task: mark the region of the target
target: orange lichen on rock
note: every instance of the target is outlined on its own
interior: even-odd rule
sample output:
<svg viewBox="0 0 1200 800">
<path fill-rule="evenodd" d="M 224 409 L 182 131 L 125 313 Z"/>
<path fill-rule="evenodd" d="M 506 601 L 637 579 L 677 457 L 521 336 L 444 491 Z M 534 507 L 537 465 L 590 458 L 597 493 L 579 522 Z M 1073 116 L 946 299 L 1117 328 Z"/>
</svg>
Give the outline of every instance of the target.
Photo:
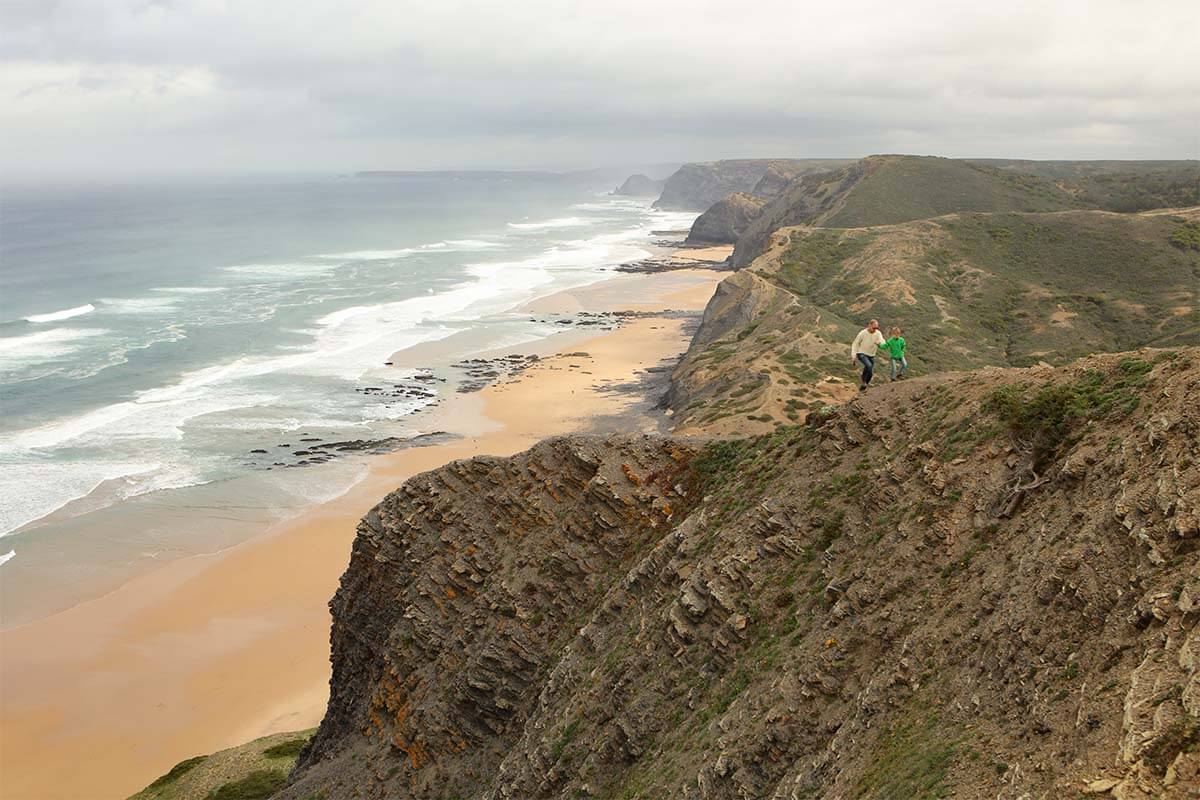
<svg viewBox="0 0 1200 800">
<path fill-rule="evenodd" d="M 636 486 L 642 485 L 643 481 L 641 477 L 637 475 L 627 463 L 622 463 L 621 468 L 622 472 L 629 481 Z"/>
<path fill-rule="evenodd" d="M 412 769 L 417 770 L 429 762 L 430 758 L 424 746 L 419 742 L 415 742 L 409 743 L 398 733 L 392 737 L 392 745 L 407 755 Z"/>
</svg>

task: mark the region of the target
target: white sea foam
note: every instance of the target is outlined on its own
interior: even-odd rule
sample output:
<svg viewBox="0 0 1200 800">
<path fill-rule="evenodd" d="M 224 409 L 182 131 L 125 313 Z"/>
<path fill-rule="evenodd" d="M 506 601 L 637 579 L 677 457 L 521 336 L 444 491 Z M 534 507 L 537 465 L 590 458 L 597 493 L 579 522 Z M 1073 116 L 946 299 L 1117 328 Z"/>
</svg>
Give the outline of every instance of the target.
<svg viewBox="0 0 1200 800">
<path fill-rule="evenodd" d="M 572 204 L 571 209 L 594 211 L 607 211 L 618 210 L 622 211 L 650 209 L 650 201 L 616 196 L 597 201 Z"/>
<path fill-rule="evenodd" d="M 21 336 L 0 338 L 0 371 L 10 371 L 61 358 L 85 348 L 87 340 L 108 333 L 106 329 L 85 329 L 63 328 L 47 330 Z"/>
<path fill-rule="evenodd" d="M 392 249 L 363 250 L 338 253 L 322 254 L 315 257 L 321 259 L 351 261 L 390 260 L 402 258 L 411 255 L 426 252 L 460 252 L 493 249 L 503 247 L 501 243 L 484 240 L 470 239 L 460 239 L 456 240 L 445 240 L 412 247 Z"/>
<path fill-rule="evenodd" d="M 5 554 L 0 555 L 0 566 L 6 563 L 15 557 L 15 550 L 11 549 Z"/>
<path fill-rule="evenodd" d="M 207 294 L 228 291 L 228 287 L 196 287 L 185 286 L 181 287 L 153 287 L 151 291 L 175 294 Z"/>
<path fill-rule="evenodd" d="M 99 301 L 103 311 L 108 313 L 127 314 L 160 314 L 174 311 L 181 298 L 172 297 L 143 297 L 139 298 L 103 298 Z"/>
<path fill-rule="evenodd" d="M 25 461 L 18 463 L 5 459 L 0 474 L 0 492 L 8 501 L 0 507 L 0 536 L 4 536 L 35 520 L 54 512 L 73 500 L 86 496 L 106 481 L 153 471 L 158 468 L 157 464 L 144 465 L 126 461 L 93 460 L 68 462 L 60 461 L 53 462 Z"/>
<path fill-rule="evenodd" d="M 592 224 L 598 220 L 590 220 L 575 216 L 569 217 L 555 218 L 547 220 L 534 222 L 509 222 L 507 227 L 518 230 L 539 230 L 559 228 L 580 227 Z"/>
<path fill-rule="evenodd" d="M 235 274 L 258 278 L 286 280 L 292 278 L 301 278 L 310 277 L 330 272 L 337 268 L 336 264 L 325 262 L 294 262 L 290 263 L 233 265 L 225 267 L 224 271 Z"/>
<path fill-rule="evenodd" d="M 332 260 L 359 261 L 399 259 L 418 252 L 419 248 L 408 248 L 352 251 L 340 253 L 320 254 L 316 258 Z"/>
<path fill-rule="evenodd" d="M 450 247 L 458 251 L 490 250 L 504 247 L 502 243 L 492 241 L 471 239 L 464 239 L 460 240 L 446 240 L 446 244 Z"/>
<path fill-rule="evenodd" d="M 75 380 L 83 380 L 98 374 L 108 368 L 126 363 L 131 352 L 147 349 L 156 345 L 178 341 L 187 338 L 186 330 L 181 324 L 170 323 L 160 327 L 147 329 L 140 332 L 137 340 L 120 342 L 103 354 L 97 354 L 86 359 L 75 359 L 51 370 Z M 31 378 L 42 377 L 36 373 L 30 373 Z"/>
<path fill-rule="evenodd" d="M 95 310 L 95 306 L 90 303 L 79 306 L 49 313 L 24 317 L 25 321 L 32 323 L 43 323 L 60 321 L 83 315 L 91 312 Z"/>
<path fill-rule="evenodd" d="M 301 430 L 308 427 L 349 427 L 388 418 L 419 407 L 420 403 L 393 405 L 345 402 L 344 395 L 317 389 L 300 397 L 283 390 L 296 375 L 357 382 L 399 350 L 449 336 L 482 317 L 511 311 L 536 296 L 605 279 L 614 265 L 649 255 L 642 246 L 651 230 L 688 225 L 694 216 L 649 211 L 624 230 L 558 243 L 528 257 L 467 264 L 466 279 L 445 289 L 394 302 L 358 305 L 330 312 L 309 325 L 310 341 L 185 372 L 168 384 L 137 393 L 132 399 L 47 423 L 0 440 L 0 494 L 15 501 L 6 505 L 19 520 L 0 515 L 0 530 L 10 530 L 88 494 L 100 502 L 114 491 L 134 493 L 199 481 L 203 478 L 190 464 L 195 448 L 184 454 L 175 441 L 202 429 L 204 437 L 228 438 L 217 431 Z M 295 263 L 239 265 L 225 268 L 228 273 L 253 279 L 295 280 L 297 287 L 247 286 L 247 302 L 278 302 L 282 294 L 302 305 L 313 302 L 313 286 L 304 280 L 338 269 L 337 261 L 396 258 L 410 252 L 467 252 L 496 250 L 537 239 L 514 235 L 505 243 L 480 239 L 450 239 L 413 248 L 335 254 Z M 69 352 L 102 331 L 43 331 L 53 337 L 0 339 L 0 367 L 7 349 L 19 353 Z M 220 290 L 197 287 L 157 287 L 156 297 L 142 298 L 141 313 L 171 309 L 187 295 Z M 515 232 L 581 228 L 599 220 L 563 217 L 545 221 L 509 223 Z M 504 347 L 549 333 L 552 329 L 522 331 L 493 344 Z M 64 453 L 73 456 L 93 450 L 109 460 L 60 460 Z M 3 473 L 21 477 L 19 490 L 4 489 Z M 61 472 L 34 473 L 29 465 Z M 124 461 L 121 453 L 138 454 Z"/>
</svg>

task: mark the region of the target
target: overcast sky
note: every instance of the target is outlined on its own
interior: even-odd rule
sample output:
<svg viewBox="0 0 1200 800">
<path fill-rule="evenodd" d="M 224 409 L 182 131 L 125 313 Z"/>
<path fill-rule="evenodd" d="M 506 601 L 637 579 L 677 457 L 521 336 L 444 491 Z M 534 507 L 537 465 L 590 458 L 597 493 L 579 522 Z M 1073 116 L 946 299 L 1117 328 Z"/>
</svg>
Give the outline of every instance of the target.
<svg viewBox="0 0 1200 800">
<path fill-rule="evenodd" d="M 0 170 L 15 172 L 218 172 L 480 167 L 575 167 L 746 156 L 856 156 L 879 152 L 1034 158 L 1200 158 L 1200 0 L 939 2 L 628 0 L 515 0 L 469 3 L 449 0 L 0 0 Z"/>
</svg>

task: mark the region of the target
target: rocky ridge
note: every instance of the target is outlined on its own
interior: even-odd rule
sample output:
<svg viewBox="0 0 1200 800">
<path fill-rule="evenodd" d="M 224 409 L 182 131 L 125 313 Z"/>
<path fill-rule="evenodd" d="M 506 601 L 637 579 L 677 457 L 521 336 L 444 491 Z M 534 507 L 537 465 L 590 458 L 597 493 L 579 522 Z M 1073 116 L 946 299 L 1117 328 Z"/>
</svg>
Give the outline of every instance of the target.
<svg viewBox="0 0 1200 800">
<path fill-rule="evenodd" d="M 1066 362 L 1091 352 L 1200 344 L 1200 250 L 1182 245 L 1186 231 L 1200 230 L 1200 208 L 1125 214 L 1096 211 L 955 214 L 892 225 L 844 229 L 798 226 L 776 230 L 763 255 L 719 284 L 687 353 L 675 371 L 666 401 L 680 430 L 701 430 L 722 435 L 769 431 L 776 424 L 800 421 L 808 411 L 853 396 L 858 370 L 849 363 L 849 343 L 869 318 L 904 328 L 913 373 Z M 887 361 L 878 362 L 885 378 Z"/>
<path fill-rule="evenodd" d="M 746 193 L 738 192 L 726 197 L 716 203 L 696 219 L 686 239 L 686 244 L 734 244 L 762 209 L 764 203 L 762 199 Z"/>
<path fill-rule="evenodd" d="M 666 179 L 653 179 L 641 173 L 630 176 L 618 187 L 614 190 L 613 194 L 621 196 L 658 196 L 666 183 Z"/>
<path fill-rule="evenodd" d="M 1192 797 L 1200 782 L 1200 414 L 1192 400 L 1200 386 L 1200 349 L 1098 356 L 1065 368 L 998 369 L 891 384 L 757 438 L 705 444 L 668 438 L 556 438 L 518 457 L 459 462 L 412 479 L 364 518 L 334 609 L 332 693 L 327 717 L 280 797 L 497 798 L 772 798 L 863 797 L 1060 798 L 1094 794 L 1131 800 Z"/>
<path fill-rule="evenodd" d="M 1128 212 L 1195 205 L 1200 197 L 1200 163 L 1193 161 L 1163 162 L 1051 162 L 951 159 L 931 156 L 877 155 L 798 175 L 780 188 L 739 238 L 734 256 L 734 267 L 745 267 L 764 251 L 775 231 L 800 224 L 832 228 L 853 228 L 895 224 L 962 212 L 1047 212 L 1082 209 Z"/>
<path fill-rule="evenodd" d="M 819 159 L 735 159 L 721 161 L 684 164 L 668 178 L 654 207 L 669 210 L 704 210 L 731 194 L 738 192 L 757 193 L 776 190 L 800 175 L 832 169 L 847 163 L 843 160 Z"/>
</svg>

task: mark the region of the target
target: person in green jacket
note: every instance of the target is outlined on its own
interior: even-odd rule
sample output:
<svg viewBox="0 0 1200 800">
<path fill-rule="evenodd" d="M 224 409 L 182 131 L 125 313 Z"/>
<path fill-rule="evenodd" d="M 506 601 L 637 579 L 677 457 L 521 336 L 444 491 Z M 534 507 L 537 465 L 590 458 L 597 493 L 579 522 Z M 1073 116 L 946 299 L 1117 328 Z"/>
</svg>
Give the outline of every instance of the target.
<svg viewBox="0 0 1200 800">
<path fill-rule="evenodd" d="M 898 327 L 891 327 L 889 338 L 881 345 L 889 354 L 891 361 L 891 380 L 905 377 L 908 365 L 906 357 L 906 340 L 901 336 L 902 330 Z"/>
</svg>

